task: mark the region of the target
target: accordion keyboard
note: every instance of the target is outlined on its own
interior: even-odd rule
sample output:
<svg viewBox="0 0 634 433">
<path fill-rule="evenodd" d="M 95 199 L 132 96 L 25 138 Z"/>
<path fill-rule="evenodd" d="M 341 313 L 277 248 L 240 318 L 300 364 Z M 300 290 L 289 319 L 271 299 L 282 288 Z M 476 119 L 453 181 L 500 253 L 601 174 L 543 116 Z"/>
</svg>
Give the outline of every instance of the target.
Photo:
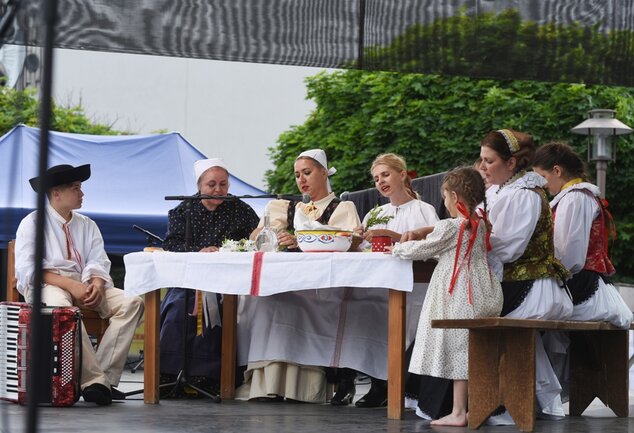
<svg viewBox="0 0 634 433">
<path fill-rule="evenodd" d="M 18 372 L 17 368 L 18 356 L 17 339 L 18 341 L 18 318 L 21 305 L 9 303 L 0 303 L 0 347 L 7 349 L 2 354 L 0 351 L 0 399 L 18 402 Z"/>
</svg>

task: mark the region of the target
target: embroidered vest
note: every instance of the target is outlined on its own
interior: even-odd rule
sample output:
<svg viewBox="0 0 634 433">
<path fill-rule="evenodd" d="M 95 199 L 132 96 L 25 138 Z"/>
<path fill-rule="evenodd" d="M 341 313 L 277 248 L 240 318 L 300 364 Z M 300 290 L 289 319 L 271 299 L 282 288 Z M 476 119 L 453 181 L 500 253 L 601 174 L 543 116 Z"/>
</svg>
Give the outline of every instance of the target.
<svg viewBox="0 0 634 433">
<path fill-rule="evenodd" d="M 321 224 L 327 225 L 332 215 L 337 207 L 341 201 L 335 197 L 327 206 L 324 210 L 322 214 L 317 220 Z M 297 205 L 300 201 L 289 201 L 289 206 L 287 214 L 287 222 L 289 231 L 294 231 L 294 217 Z"/>
<path fill-rule="evenodd" d="M 504 265 L 504 272 L 503 281 L 522 281 L 553 277 L 557 278 L 562 282 L 567 280 L 569 273 L 561 263 L 554 255 L 553 228 L 553 222 L 550 207 L 543 188 L 532 188 L 530 189 L 540 195 L 541 201 L 541 209 L 539 218 L 533 233 L 523 254 L 520 258 L 513 262 Z"/>
<path fill-rule="evenodd" d="M 615 269 L 609 257 L 607 245 L 608 239 L 608 221 L 611 217 L 606 218 L 609 213 L 601 199 L 595 196 L 590 191 L 583 189 L 582 191 L 592 197 L 597 203 L 599 207 L 599 215 L 593 221 L 591 227 L 585 264 L 583 269 L 596 272 L 605 276 L 609 276 L 615 274 Z M 556 212 L 556 206 L 553 210 L 553 219 L 555 218 Z"/>
</svg>

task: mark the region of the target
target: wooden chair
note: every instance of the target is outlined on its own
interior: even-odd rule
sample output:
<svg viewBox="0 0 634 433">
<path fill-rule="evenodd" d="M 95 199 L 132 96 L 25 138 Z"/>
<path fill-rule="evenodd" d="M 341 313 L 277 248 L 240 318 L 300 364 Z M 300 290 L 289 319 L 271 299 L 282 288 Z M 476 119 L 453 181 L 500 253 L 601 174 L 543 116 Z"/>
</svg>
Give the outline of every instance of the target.
<svg viewBox="0 0 634 433">
<path fill-rule="evenodd" d="M 109 323 L 107 319 L 102 319 L 95 310 L 81 309 L 82 320 L 85 328 L 89 335 L 93 335 L 97 340 L 98 345 L 101 340 L 106 330 Z M 17 289 L 17 280 L 15 276 L 15 240 L 11 240 L 8 244 L 7 273 L 7 301 L 16 302 L 20 302 L 20 295 Z"/>
</svg>

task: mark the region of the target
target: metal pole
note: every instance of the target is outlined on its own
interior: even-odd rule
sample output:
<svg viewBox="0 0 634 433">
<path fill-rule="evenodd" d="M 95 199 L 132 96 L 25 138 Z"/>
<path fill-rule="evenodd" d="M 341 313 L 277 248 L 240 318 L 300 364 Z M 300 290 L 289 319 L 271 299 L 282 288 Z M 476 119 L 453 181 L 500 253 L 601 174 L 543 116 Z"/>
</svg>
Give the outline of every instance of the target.
<svg viewBox="0 0 634 433">
<path fill-rule="evenodd" d="M 30 354 L 29 365 L 31 373 L 27 381 L 27 397 L 28 401 L 27 420 L 27 432 L 32 433 L 37 432 L 38 420 L 37 393 L 36 372 L 43 368 L 42 362 L 43 345 L 40 340 L 42 333 L 41 327 L 43 326 L 40 307 L 41 301 L 41 291 L 43 279 L 42 265 L 44 254 L 45 192 L 46 188 L 39 188 L 37 200 L 37 215 L 35 253 L 35 271 L 33 281 L 33 294 L 32 298 L 33 312 L 31 319 Z M 45 30 L 44 63 L 39 117 L 40 123 L 40 136 L 39 175 L 42 180 L 48 164 L 48 146 L 51 111 L 53 56 L 53 45 L 57 6 L 57 0 L 48 0 L 44 2 L 43 19 Z M 41 182 L 44 187 L 45 182 Z"/>
<path fill-rule="evenodd" d="M 365 24 L 366 4 L 365 0 L 359 0 L 359 15 L 358 26 L 359 24 L 358 33 L 358 50 L 357 67 L 360 71 L 364 69 L 364 52 Z"/>
<path fill-rule="evenodd" d="M 596 176 L 597 186 L 599 187 L 602 197 L 605 198 L 606 194 L 606 179 L 607 165 L 607 161 L 596 161 Z"/>
</svg>

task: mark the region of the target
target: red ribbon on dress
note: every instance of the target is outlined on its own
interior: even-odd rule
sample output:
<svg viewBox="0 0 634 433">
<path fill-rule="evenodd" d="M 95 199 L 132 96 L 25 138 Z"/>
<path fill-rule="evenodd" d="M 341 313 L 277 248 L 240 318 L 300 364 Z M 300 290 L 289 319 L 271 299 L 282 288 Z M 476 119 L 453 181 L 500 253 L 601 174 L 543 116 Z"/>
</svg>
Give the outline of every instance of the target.
<svg viewBox="0 0 634 433">
<path fill-rule="evenodd" d="M 251 284 L 251 289 L 250 294 L 253 296 L 259 296 L 260 283 L 261 275 L 261 271 L 263 259 L 264 251 L 258 251 L 254 253 L 253 262 Z"/>
<path fill-rule="evenodd" d="M 456 206 L 457 209 L 466 219 L 461 223 L 458 238 L 454 263 L 454 268 L 448 293 L 453 294 L 456 281 L 465 258 L 467 260 L 468 296 L 468 300 L 469 304 L 473 304 L 470 269 L 471 257 L 471 253 L 476 240 L 478 227 L 480 220 L 486 221 L 486 215 L 483 211 L 474 213 L 476 215 L 471 215 L 466 207 L 462 202 L 458 202 Z M 465 256 L 459 265 L 460 250 L 464 234 L 464 232 L 468 226 L 471 230 Z M 490 231 L 487 229 L 486 240 L 486 246 L 488 252 L 491 249 L 490 242 Z"/>
</svg>

